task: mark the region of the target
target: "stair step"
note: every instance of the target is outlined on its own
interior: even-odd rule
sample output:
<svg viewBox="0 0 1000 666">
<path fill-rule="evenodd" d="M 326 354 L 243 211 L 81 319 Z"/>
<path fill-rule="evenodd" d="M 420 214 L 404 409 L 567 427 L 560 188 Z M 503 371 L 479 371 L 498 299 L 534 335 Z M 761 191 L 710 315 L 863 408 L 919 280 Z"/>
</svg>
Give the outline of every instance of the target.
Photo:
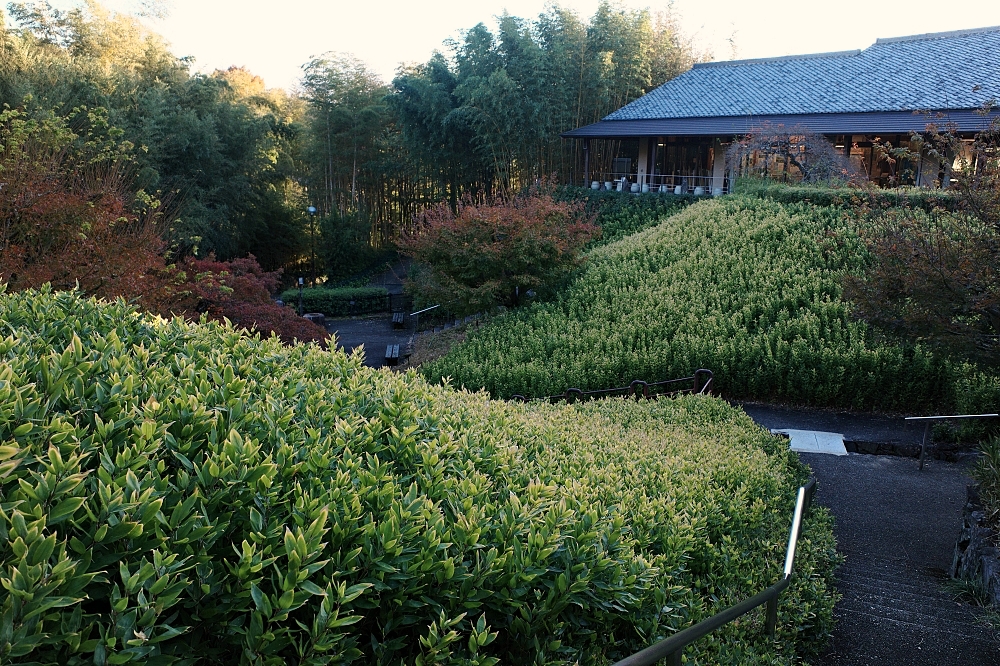
<svg viewBox="0 0 1000 666">
<path fill-rule="evenodd" d="M 837 587 L 843 597 L 834 610 L 838 617 L 859 617 L 882 623 L 896 623 L 901 627 L 918 628 L 922 631 L 977 640 L 994 640 L 986 630 L 978 626 L 971 606 L 957 601 L 941 585 L 947 579 L 944 573 L 910 566 L 900 562 L 873 562 L 850 558 L 836 573 Z"/>
<path fill-rule="evenodd" d="M 956 630 L 974 626 L 975 616 L 967 609 L 960 606 L 953 607 L 928 604 L 906 603 L 896 599 L 867 595 L 859 597 L 844 597 L 837 608 L 842 612 L 851 612 L 856 611 L 925 626 L 941 628 L 947 625 Z"/>
<path fill-rule="evenodd" d="M 956 622 L 968 622 L 972 617 L 969 606 L 952 600 L 930 600 L 917 597 L 891 594 L 884 594 L 868 591 L 852 591 L 842 590 L 845 602 L 874 606 L 884 606 L 888 608 L 903 610 L 944 619 L 949 617 Z"/>
<path fill-rule="evenodd" d="M 953 596 L 943 589 L 939 581 L 932 579 L 928 579 L 918 582 L 888 578 L 871 577 L 856 573 L 848 574 L 838 573 L 837 578 L 838 587 L 845 593 L 849 590 L 863 592 L 877 593 L 885 595 L 896 595 L 902 599 L 916 599 L 937 603 L 946 603 L 955 601 Z"/>
<path fill-rule="evenodd" d="M 849 561 L 837 570 L 837 578 L 859 578 L 892 581 L 902 585 L 911 585 L 915 587 L 925 588 L 929 584 L 939 584 L 949 579 L 948 575 L 943 571 L 933 570 L 897 565 L 892 566 L 880 565 L 867 562 Z"/>
<path fill-rule="evenodd" d="M 985 628 L 981 628 L 970 620 L 968 624 L 955 626 L 952 622 L 946 624 L 917 622 L 901 617 L 887 617 L 882 614 L 869 612 L 861 608 L 842 609 L 839 603 L 835 612 L 835 616 L 844 617 L 849 615 L 854 618 L 865 618 L 876 624 L 883 626 L 887 623 L 911 630 L 918 630 L 923 634 L 933 634 L 940 635 L 944 638 L 952 638 L 957 637 L 969 640 L 991 643 L 995 642 L 994 638 Z"/>
</svg>

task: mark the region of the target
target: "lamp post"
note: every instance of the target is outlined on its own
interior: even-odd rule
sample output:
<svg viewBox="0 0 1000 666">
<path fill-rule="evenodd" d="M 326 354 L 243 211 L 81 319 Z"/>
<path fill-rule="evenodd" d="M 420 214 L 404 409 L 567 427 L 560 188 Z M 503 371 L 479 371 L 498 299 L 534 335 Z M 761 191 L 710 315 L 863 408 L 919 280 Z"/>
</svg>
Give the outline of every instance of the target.
<svg viewBox="0 0 1000 666">
<path fill-rule="evenodd" d="M 304 281 L 303 277 L 298 277 L 299 295 L 299 299 L 298 310 L 299 316 L 303 316 L 303 285 Z"/>
<path fill-rule="evenodd" d="M 307 207 L 307 211 L 310 216 L 310 229 L 311 251 L 311 286 L 315 288 L 315 280 L 316 276 L 315 265 L 315 215 L 317 211 L 316 207 L 312 206 Z"/>
</svg>

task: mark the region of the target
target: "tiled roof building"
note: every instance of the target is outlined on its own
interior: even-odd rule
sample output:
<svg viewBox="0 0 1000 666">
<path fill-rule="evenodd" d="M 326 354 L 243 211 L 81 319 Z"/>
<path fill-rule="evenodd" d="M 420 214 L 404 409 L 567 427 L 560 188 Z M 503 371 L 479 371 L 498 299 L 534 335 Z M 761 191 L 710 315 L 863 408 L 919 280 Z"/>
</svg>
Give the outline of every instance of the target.
<svg viewBox="0 0 1000 666">
<path fill-rule="evenodd" d="M 772 58 L 696 64 L 693 68 L 595 123 L 563 134 L 564 138 L 593 139 L 639 139 L 639 162 L 646 162 L 651 176 L 655 175 L 656 149 L 672 142 L 690 143 L 697 138 L 714 138 L 717 145 L 765 124 L 803 127 L 849 146 L 868 143 L 872 135 L 896 135 L 897 139 L 924 130 L 928 122 L 946 123 L 970 134 L 984 127 L 990 120 L 981 113 L 983 105 L 1000 100 L 1000 27 L 985 28 L 884 39 L 863 50 Z M 718 171 L 718 159 L 699 165 L 702 171 Z M 655 145 L 643 161 L 643 146 Z"/>
</svg>

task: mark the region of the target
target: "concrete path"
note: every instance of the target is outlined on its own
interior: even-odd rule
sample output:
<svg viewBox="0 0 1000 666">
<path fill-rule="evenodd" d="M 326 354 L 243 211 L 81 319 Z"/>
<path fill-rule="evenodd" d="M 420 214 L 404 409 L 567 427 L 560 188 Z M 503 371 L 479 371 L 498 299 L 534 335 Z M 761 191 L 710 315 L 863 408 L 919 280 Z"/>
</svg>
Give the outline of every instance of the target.
<svg viewBox="0 0 1000 666">
<path fill-rule="evenodd" d="M 769 429 L 793 429 L 823 431 L 843 434 L 846 441 L 855 442 L 871 442 L 905 444 L 919 446 L 923 433 L 923 426 L 905 422 L 903 418 L 871 414 L 802 409 L 767 405 L 756 403 L 742 402 L 737 404 L 758 423 Z"/>
</svg>

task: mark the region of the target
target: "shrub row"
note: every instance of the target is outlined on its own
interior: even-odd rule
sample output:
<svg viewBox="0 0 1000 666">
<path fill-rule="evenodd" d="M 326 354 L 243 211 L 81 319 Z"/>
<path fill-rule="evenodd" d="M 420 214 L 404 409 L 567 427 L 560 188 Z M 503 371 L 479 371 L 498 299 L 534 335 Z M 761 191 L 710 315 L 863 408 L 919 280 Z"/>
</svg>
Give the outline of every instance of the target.
<svg viewBox="0 0 1000 666">
<path fill-rule="evenodd" d="M 319 312 L 331 317 L 388 311 L 390 307 L 389 293 L 382 287 L 350 287 L 332 288 L 317 287 L 302 289 L 303 312 Z M 285 291 L 281 294 L 281 299 L 288 305 L 298 307 L 299 289 L 293 288 Z"/>
<path fill-rule="evenodd" d="M 652 381 L 687 375 L 700 366 L 716 372 L 716 388 L 733 397 L 863 409 L 908 410 L 988 407 L 1000 394 L 997 384 L 968 365 L 950 361 L 919 345 L 905 345 L 881 337 L 851 316 L 850 305 L 841 299 L 841 272 L 858 268 L 863 249 L 836 208 L 777 202 L 752 196 L 738 195 L 693 205 L 658 226 L 593 252 L 586 270 L 558 300 L 507 315 L 474 332 L 448 355 L 423 369 L 429 380 L 447 377 L 470 389 L 484 388 L 495 396 L 556 394 L 571 386 L 586 390 L 621 385 L 636 378 Z"/>
<path fill-rule="evenodd" d="M 742 179 L 737 182 L 735 191 L 740 194 L 764 197 L 783 203 L 809 203 L 820 206 L 838 206 L 903 207 L 930 211 L 934 209 L 955 210 L 960 206 L 960 199 L 953 194 L 946 191 L 921 188 L 864 189 L 851 187 L 836 188 L 816 186 L 783 184 L 767 180 L 751 179 Z"/>
<path fill-rule="evenodd" d="M 104 304 L 69 293 L 24 292 L 0 298 L 0 661 L 80 665 L 137 663 L 378 664 L 608 663 L 758 591 L 778 578 L 795 490 L 806 472 L 780 441 L 719 400 L 702 397 L 639 403 L 619 399 L 575 405 L 510 404 L 427 384 L 416 376 L 368 370 L 357 356 L 252 336 L 217 323 L 195 324 L 146 318 L 124 303 Z M 820 508 L 806 524 L 797 577 L 780 605 L 777 641 L 761 638 L 761 617 L 730 625 L 688 650 L 688 663 L 798 663 L 798 655 L 816 647 L 830 629 L 833 600 L 829 576 L 836 559 L 829 516 Z"/>
<path fill-rule="evenodd" d="M 586 215 L 594 217 L 596 223 L 601 229 L 601 235 L 590 243 L 591 248 L 611 243 L 655 225 L 693 203 L 704 198 L 691 195 L 662 195 L 654 193 L 639 194 L 599 191 L 577 187 L 563 187 L 558 192 L 559 198 L 571 201 L 584 202 Z"/>
</svg>

